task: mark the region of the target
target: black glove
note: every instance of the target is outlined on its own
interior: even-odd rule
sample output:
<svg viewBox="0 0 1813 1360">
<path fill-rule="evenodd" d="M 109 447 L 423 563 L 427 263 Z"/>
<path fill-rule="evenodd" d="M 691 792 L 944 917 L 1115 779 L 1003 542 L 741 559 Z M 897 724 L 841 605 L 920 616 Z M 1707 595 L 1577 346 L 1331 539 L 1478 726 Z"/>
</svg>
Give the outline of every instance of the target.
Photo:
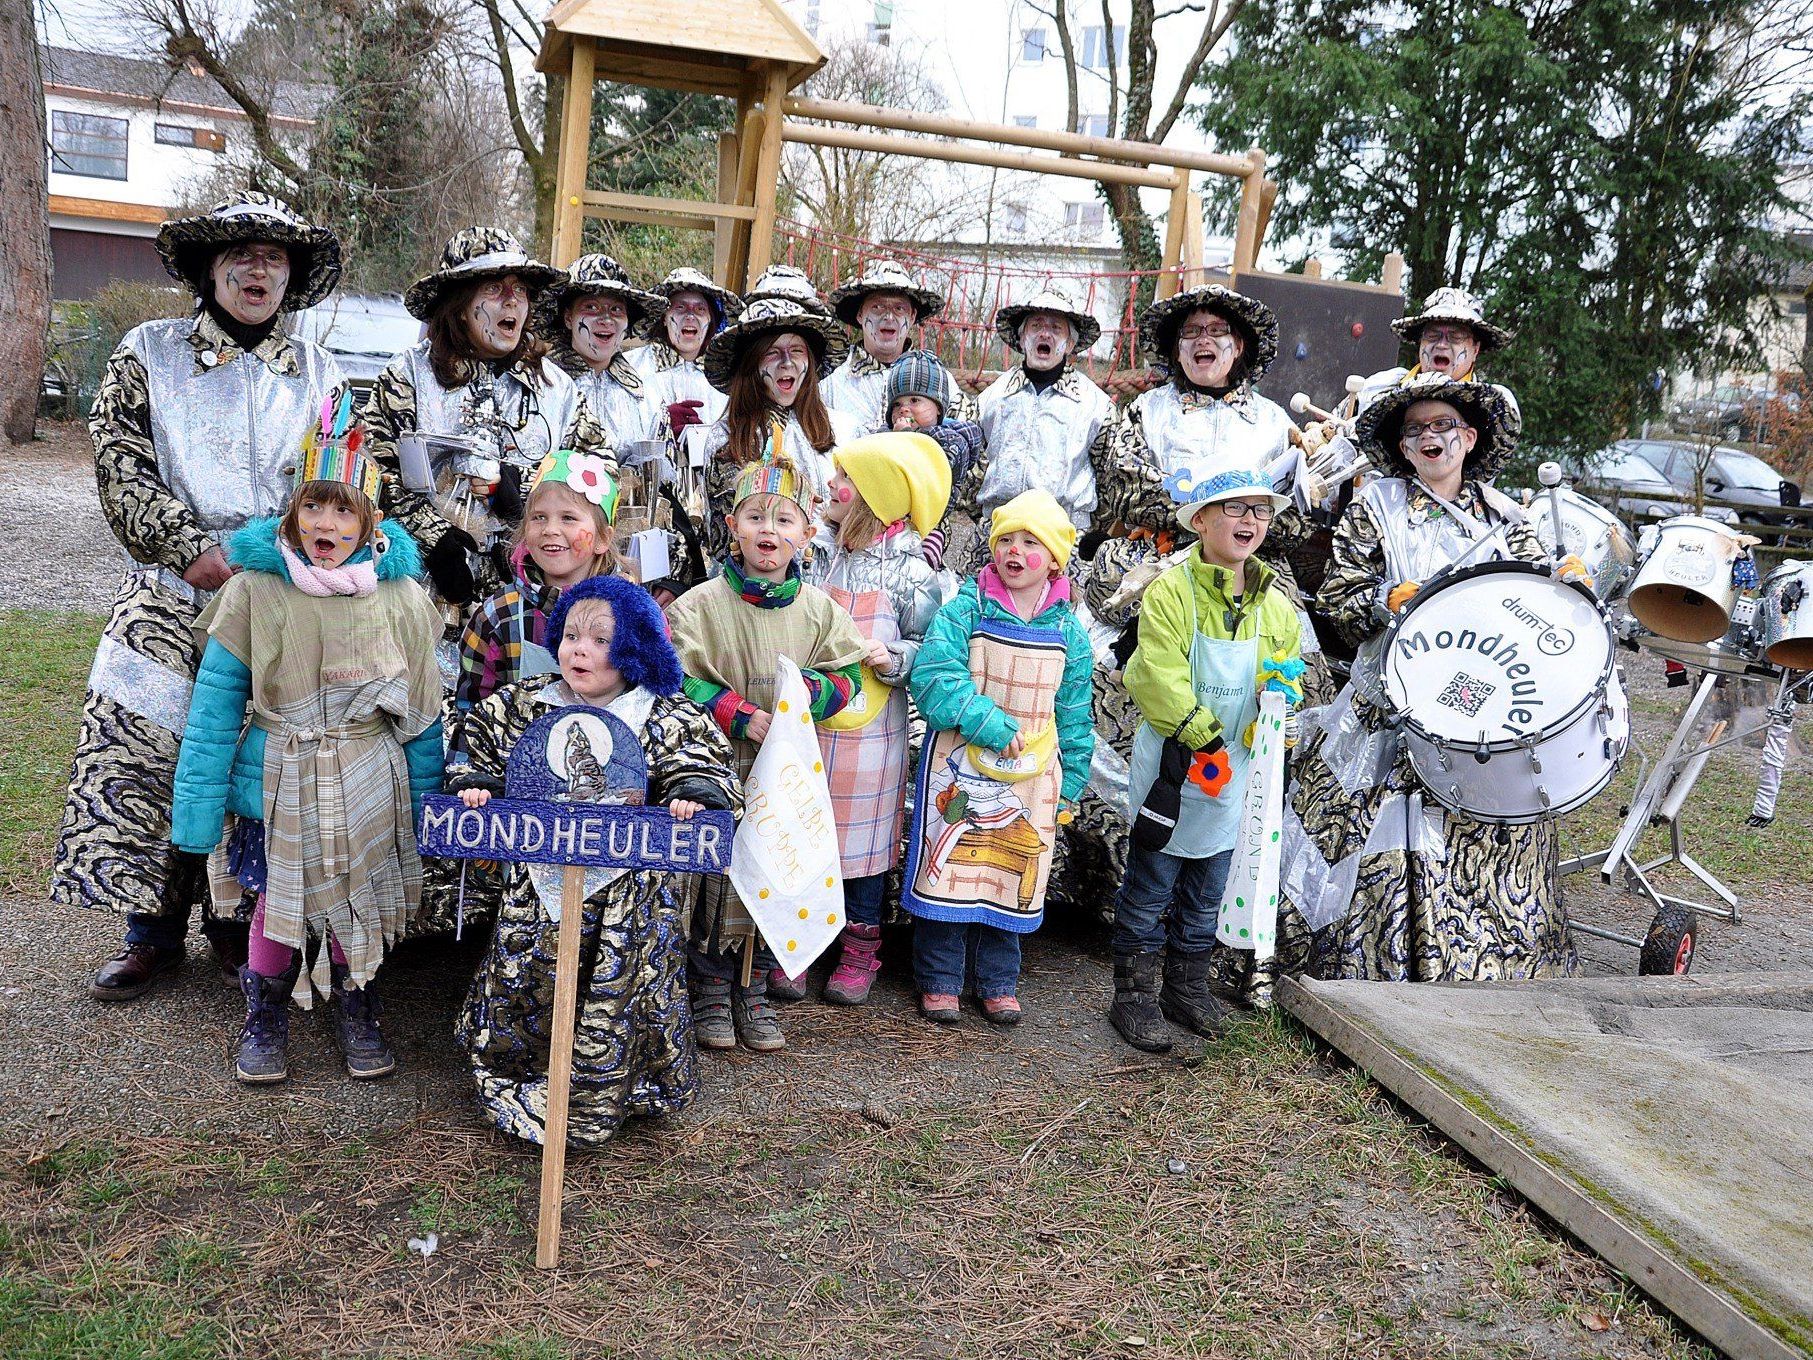
<svg viewBox="0 0 1813 1360">
<path fill-rule="evenodd" d="M 476 593 L 476 581 L 467 555 L 477 550 L 477 545 L 467 532 L 451 527 L 424 555 L 424 562 L 436 595 L 450 603 L 464 605 L 472 602 Z"/>
<path fill-rule="evenodd" d="M 506 463 L 501 466 L 499 479 L 489 498 L 491 509 L 498 519 L 512 525 L 520 521 L 524 508 L 522 488 L 523 471 L 515 465 Z"/>
<path fill-rule="evenodd" d="M 446 780 L 446 789 L 449 794 L 458 794 L 471 789 L 483 789 L 497 797 L 503 797 L 506 792 L 505 781 L 493 775 L 474 770 L 469 766 L 463 766 Z"/>
<path fill-rule="evenodd" d="M 1166 849 L 1174 832 L 1180 811 L 1182 785 L 1188 773 L 1193 752 L 1174 738 L 1168 737 L 1163 740 L 1158 773 L 1134 819 L 1130 834 L 1132 843 L 1147 851 L 1157 852 Z"/>
<path fill-rule="evenodd" d="M 676 781 L 666 790 L 665 802 L 684 800 L 698 803 L 701 807 L 711 810 L 728 810 L 730 805 L 719 785 L 710 780 L 695 778 L 683 778 Z"/>
</svg>

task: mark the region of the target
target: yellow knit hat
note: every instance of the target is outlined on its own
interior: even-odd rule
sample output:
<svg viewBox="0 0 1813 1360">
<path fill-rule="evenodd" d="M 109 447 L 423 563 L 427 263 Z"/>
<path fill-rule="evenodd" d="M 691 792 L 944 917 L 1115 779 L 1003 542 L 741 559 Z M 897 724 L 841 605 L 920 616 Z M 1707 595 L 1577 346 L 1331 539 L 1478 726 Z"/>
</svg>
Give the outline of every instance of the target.
<svg viewBox="0 0 1813 1360">
<path fill-rule="evenodd" d="M 1033 488 L 1022 493 L 995 510 L 991 518 L 988 541 L 991 552 L 1000 538 L 1011 532 L 1022 531 L 1031 533 L 1053 553 L 1055 570 L 1062 571 L 1067 567 L 1078 534 L 1069 516 L 1050 493 L 1040 488 Z"/>
<path fill-rule="evenodd" d="M 871 511 L 886 525 L 907 518 L 920 535 L 929 534 L 940 522 L 948 505 L 951 489 L 950 462 L 939 445 L 929 436 L 916 432 L 882 432 L 861 437 L 834 450 L 834 464 L 845 473 Z"/>
</svg>

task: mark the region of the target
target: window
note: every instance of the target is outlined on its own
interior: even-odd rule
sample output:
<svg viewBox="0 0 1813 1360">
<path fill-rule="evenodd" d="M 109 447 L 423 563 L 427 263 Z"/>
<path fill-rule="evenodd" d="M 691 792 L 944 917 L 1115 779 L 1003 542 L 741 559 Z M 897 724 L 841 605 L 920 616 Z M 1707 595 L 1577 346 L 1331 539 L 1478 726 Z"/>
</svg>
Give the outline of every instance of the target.
<svg viewBox="0 0 1813 1360">
<path fill-rule="evenodd" d="M 1074 131 L 1085 136 L 1104 137 L 1109 135 L 1108 123 L 1106 115 L 1079 115 Z"/>
<path fill-rule="evenodd" d="M 1039 29 L 1022 30 L 1022 62 L 1043 62 L 1046 52 L 1046 31 L 1040 27 Z"/>
<path fill-rule="evenodd" d="M 885 47 L 890 45 L 891 26 L 872 23 L 867 27 L 867 41 L 872 44 Z"/>
<path fill-rule="evenodd" d="M 1102 26 L 1088 26 L 1083 29 L 1081 60 L 1082 67 L 1098 70 L 1106 69 L 1108 62 L 1110 30 Z M 1117 67 L 1125 68 L 1126 62 L 1126 29 L 1111 30 Z"/>
<path fill-rule="evenodd" d="M 870 43 L 884 47 L 890 45 L 891 28 L 894 6 L 891 0 L 877 0 L 873 7 L 872 21 L 867 25 L 867 38 Z"/>
<path fill-rule="evenodd" d="M 104 117 L 63 110 L 51 110 L 51 169 L 56 172 L 104 179 L 123 180 L 127 179 L 127 120 Z"/>
<path fill-rule="evenodd" d="M 225 151 L 226 141 L 224 135 L 212 129 L 162 123 L 156 123 L 154 130 L 154 140 L 158 144 L 220 152 Z"/>
<path fill-rule="evenodd" d="M 1065 208 L 1065 224 L 1067 229 L 1099 235 L 1105 222 L 1105 207 L 1101 202 L 1066 203 Z"/>
<path fill-rule="evenodd" d="M 1008 235 L 1023 236 L 1027 233 L 1028 217 L 1026 208 L 1022 205 L 1008 204 L 1005 210 L 1004 230 Z"/>
<path fill-rule="evenodd" d="M 1021 128 L 1032 129 L 1037 127 L 1037 115 L 1014 115 L 1013 120 L 1013 126 Z"/>
</svg>

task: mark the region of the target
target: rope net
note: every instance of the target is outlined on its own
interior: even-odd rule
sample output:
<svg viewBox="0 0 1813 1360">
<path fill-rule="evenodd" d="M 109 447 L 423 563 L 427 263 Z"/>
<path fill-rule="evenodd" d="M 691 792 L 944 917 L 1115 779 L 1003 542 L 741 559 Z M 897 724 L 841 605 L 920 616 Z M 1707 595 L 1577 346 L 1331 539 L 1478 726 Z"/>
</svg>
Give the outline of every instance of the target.
<svg viewBox="0 0 1813 1360">
<path fill-rule="evenodd" d="M 1078 361 L 1085 374 L 1118 399 L 1148 388 L 1153 379 L 1139 350 L 1135 312 L 1143 280 L 1156 280 L 1164 270 L 1144 271 L 1052 268 L 1050 258 L 1029 262 L 1024 255 L 981 246 L 974 257 L 935 253 L 907 246 L 886 245 L 783 219 L 776 223 L 777 261 L 803 270 L 824 294 L 859 275 L 871 259 L 886 258 L 900 262 L 917 282 L 945 294 L 944 309 L 923 324 L 919 345 L 934 352 L 964 387 L 973 394 L 1019 358 L 997 334 L 994 322 L 998 309 L 1027 299 L 1046 283 L 1060 283 L 1083 310 L 1102 324 L 1102 336 Z"/>
</svg>

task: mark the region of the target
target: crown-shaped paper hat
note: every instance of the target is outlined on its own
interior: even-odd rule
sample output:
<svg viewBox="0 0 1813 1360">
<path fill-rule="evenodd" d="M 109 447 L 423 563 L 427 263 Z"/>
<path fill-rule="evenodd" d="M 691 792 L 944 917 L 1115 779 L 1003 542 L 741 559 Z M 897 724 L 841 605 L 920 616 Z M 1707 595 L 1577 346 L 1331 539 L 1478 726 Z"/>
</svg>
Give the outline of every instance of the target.
<svg viewBox="0 0 1813 1360">
<path fill-rule="evenodd" d="M 361 491 L 375 507 L 378 503 L 381 481 L 380 468 L 365 450 L 365 430 L 352 420 L 353 394 L 349 388 L 343 393 L 337 407 L 331 396 L 323 404 L 319 426 L 310 429 L 304 437 L 295 471 L 295 487 L 316 481 L 337 482 Z"/>
<path fill-rule="evenodd" d="M 809 509 L 812 493 L 803 483 L 798 467 L 791 462 L 763 459 L 744 466 L 737 480 L 732 504 L 733 508 L 752 496 L 764 494 L 779 495 Z"/>
<path fill-rule="evenodd" d="M 530 491 L 546 481 L 565 485 L 601 509 L 608 523 L 615 523 L 619 498 L 619 486 L 606 461 L 601 457 L 568 449 L 557 449 L 545 456 L 537 468 L 531 483 Z"/>
</svg>

